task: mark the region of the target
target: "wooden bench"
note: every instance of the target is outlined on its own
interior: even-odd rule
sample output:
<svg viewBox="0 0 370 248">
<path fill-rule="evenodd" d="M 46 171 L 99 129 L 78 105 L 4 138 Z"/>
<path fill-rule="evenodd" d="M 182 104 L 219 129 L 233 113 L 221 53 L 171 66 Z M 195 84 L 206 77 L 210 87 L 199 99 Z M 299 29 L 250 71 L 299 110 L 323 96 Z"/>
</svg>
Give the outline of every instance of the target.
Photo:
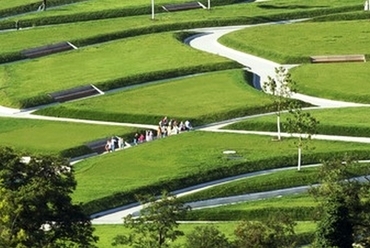
<svg viewBox="0 0 370 248">
<path fill-rule="evenodd" d="M 311 63 L 328 63 L 347 62 L 366 62 L 366 60 L 365 55 L 328 55 L 324 56 L 311 56 L 310 59 L 311 59 Z"/>
<path fill-rule="evenodd" d="M 172 4 L 164 5 L 161 7 L 165 10 L 169 12 L 172 11 L 176 11 L 189 10 L 193 9 L 206 8 L 201 3 L 197 2 L 187 2 L 189 3 Z"/>
<path fill-rule="evenodd" d="M 73 49 L 76 49 L 76 47 L 72 44 L 68 42 L 62 42 L 54 44 L 38 47 L 30 49 L 24 50 L 20 53 L 23 53 L 21 54 L 28 58 L 34 58 L 48 55 Z"/>
<path fill-rule="evenodd" d="M 88 86 L 83 86 L 70 89 L 52 93 L 48 94 L 57 102 L 63 102 L 72 100 L 84 97 L 95 95 L 100 93 L 98 90 L 91 85 L 86 85 Z"/>
</svg>

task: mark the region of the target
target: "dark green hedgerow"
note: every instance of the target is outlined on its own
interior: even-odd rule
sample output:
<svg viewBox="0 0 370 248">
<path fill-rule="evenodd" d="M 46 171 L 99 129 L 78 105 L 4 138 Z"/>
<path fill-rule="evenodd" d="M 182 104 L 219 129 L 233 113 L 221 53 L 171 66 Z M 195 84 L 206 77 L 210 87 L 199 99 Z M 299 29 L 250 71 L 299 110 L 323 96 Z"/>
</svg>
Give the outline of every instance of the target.
<svg viewBox="0 0 370 248">
<path fill-rule="evenodd" d="M 156 123 L 158 119 L 162 118 L 162 116 L 156 115 L 141 115 L 135 114 L 117 113 L 103 112 L 91 110 L 83 110 L 69 109 L 63 106 L 54 106 L 56 107 L 47 108 L 36 111 L 36 114 L 48 116 L 53 116 L 73 118 L 79 118 L 93 120 L 133 123 L 138 122 L 145 124 L 149 124 Z M 266 107 L 256 107 L 254 108 L 246 108 L 236 109 L 228 111 L 218 113 L 214 113 L 207 115 L 200 116 L 196 118 L 187 118 L 183 116 L 173 116 L 174 119 L 188 119 L 192 122 L 194 126 L 199 126 L 207 124 L 214 122 L 225 120 L 248 115 L 252 115 L 257 113 L 261 113 L 261 111 L 266 111 Z"/>
<path fill-rule="evenodd" d="M 5 63 L 13 62 L 16 61 L 26 59 L 26 57 L 25 56 L 20 53 L 22 52 L 12 52 L 14 53 L 1 54 L 0 52 L 0 64 Z"/>
<path fill-rule="evenodd" d="M 20 106 L 20 108 L 28 108 L 42 105 L 52 103 L 54 102 L 53 98 L 50 95 L 46 94 L 41 94 L 30 98 L 24 99 L 20 99 L 18 102 Z"/>
<path fill-rule="evenodd" d="M 85 155 L 93 153 L 93 151 L 88 147 L 84 145 L 80 145 L 82 146 L 73 147 L 73 148 L 66 149 L 60 152 L 59 155 L 65 158 L 74 158 Z"/>
<path fill-rule="evenodd" d="M 329 124 L 320 123 L 317 130 L 317 133 L 322 134 L 331 135 L 335 135 L 340 134 L 344 136 L 368 137 L 370 132 L 370 128 L 365 127 L 347 126 L 327 125 Z M 228 126 L 224 127 L 224 129 L 243 130 L 247 130 L 270 131 L 276 131 L 276 123 L 268 122 L 255 122 L 251 121 L 235 123 Z M 280 131 L 287 132 L 283 124 Z"/>
<path fill-rule="evenodd" d="M 198 73 L 210 72 L 215 71 L 239 68 L 243 66 L 235 62 L 231 61 L 227 62 L 209 64 L 196 66 L 150 72 L 116 79 L 95 83 L 95 86 L 104 91 L 115 89 L 127 86 L 135 85 L 153 81 L 190 75 Z M 18 100 L 22 108 L 27 108 L 47 104 L 53 102 L 53 99 L 47 94 L 41 95 L 30 98 Z M 85 114 L 79 113 L 80 117 L 84 116 L 88 119 L 94 116 L 100 120 L 107 120 L 120 122 L 127 119 L 132 120 L 132 116 L 117 114 L 116 116 L 109 113 L 99 113 L 87 111 Z M 59 112 L 53 112 L 53 110 L 48 109 L 38 110 L 38 114 L 49 115 L 58 115 Z M 145 123 L 153 123 L 153 118 L 159 119 L 157 116 L 141 116 Z M 66 111 L 62 111 L 63 114 L 72 117 L 76 117 L 76 113 L 67 113 Z M 135 118 L 139 118 L 136 115 Z M 102 116 L 95 116 L 100 115 Z"/>
<path fill-rule="evenodd" d="M 358 10 L 357 11 L 341 13 L 336 13 L 323 16 L 316 17 L 311 20 L 314 22 L 319 22 L 338 21 L 359 20 L 366 20 L 370 18 L 370 14 L 368 11 Z"/>
<path fill-rule="evenodd" d="M 172 191 L 214 180 L 250 172 L 282 167 L 293 166 L 297 164 L 296 157 L 294 156 L 282 156 L 271 159 L 266 159 L 253 162 L 249 161 L 234 165 L 231 167 L 223 167 L 211 170 L 204 171 L 200 173 L 186 175 L 180 178 L 174 178 L 170 180 L 162 181 L 152 185 L 145 186 L 129 191 L 122 192 L 88 202 L 83 203 L 83 208 L 86 213 L 89 214 L 97 213 L 101 211 L 114 208 L 136 202 L 135 195 L 143 195 L 145 194 L 160 195 L 163 190 Z M 317 153 L 305 156 L 304 163 L 307 164 L 315 163 L 335 157 L 343 157 L 343 152 L 332 152 L 330 153 Z M 368 151 L 352 151 L 347 154 L 360 160 L 368 158 Z M 296 216 L 300 216 L 298 211 Z M 303 212 L 301 216 L 305 216 Z"/>
<path fill-rule="evenodd" d="M 316 207 L 312 206 L 290 207 L 269 207 L 257 209 L 233 210 L 223 210 L 223 208 L 209 208 L 197 210 L 190 211 L 186 216 L 186 220 L 197 221 L 232 221 L 243 220 L 254 221 L 258 220 L 261 221 L 265 221 L 278 214 L 283 214 L 290 217 L 296 221 L 312 221 L 314 215 L 316 211 Z"/>
</svg>

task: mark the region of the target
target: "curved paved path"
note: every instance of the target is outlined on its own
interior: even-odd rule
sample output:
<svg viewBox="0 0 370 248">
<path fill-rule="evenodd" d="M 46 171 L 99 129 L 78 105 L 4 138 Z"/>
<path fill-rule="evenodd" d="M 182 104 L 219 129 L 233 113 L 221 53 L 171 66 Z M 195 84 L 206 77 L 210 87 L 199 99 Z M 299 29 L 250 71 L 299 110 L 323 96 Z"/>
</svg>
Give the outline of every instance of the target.
<svg viewBox="0 0 370 248">
<path fill-rule="evenodd" d="M 267 76 L 274 75 L 276 67 L 281 65 L 268 60 L 234 50 L 224 46 L 217 42 L 221 36 L 233 31 L 252 26 L 234 26 L 232 27 L 211 28 L 203 29 L 194 30 L 201 33 L 189 38 L 185 42 L 194 48 L 229 58 L 238 62 L 244 65 L 251 71 L 258 76 L 257 78 L 262 82 L 266 81 Z M 280 196 L 288 194 L 301 193 L 306 191 L 310 186 L 303 186 L 286 189 L 236 196 L 213 199 L 190 203 L 189 204 L 193 209 L 218 206 L 233 203 Z M 92 216 L 94 224 L 117 224 L 122 223 L 122 218 L 129 214 L 137 214 L 142 207 L 137 202 L 123 207 L 102 212 Z M 193 193 L 202 190 L 232 181 L 264 174 L 269 174 L 281 170 L 292 169 L 297 167 L 284 168 L 250 173 L 223 179 L 199 185 L 173 192 L 176 196 L 180 196 Z M 365 106 L 369 105 L 329 100 L 295 93 L 292 97 L 307 102 L 322 108 L 352 107 Z M 225 130 L 218 129 L 229 124 L 243 119 L 257 117 L 255 116 L 248 116 L 212 124 L 199 128 L 200 130 L 218 132 L 229 132 L 245 134 L 255 134 L 276 136 L 276 132 L 263 132 L 247 131 Z M 321 135 L 316 135 L 312 138 L 318 139 L 331 140 L 337 140 L 355 142 L 370 143 L 370 138 L 362 137 L 352 137 Z M 296 65 L 282 65 L 287 68 L 291 68 Z M 289 134 L 283 133 L 282 136 L 292 136 Z M 308 166 L 319 166 L 317 164 Z"/>
<path fill-rule="evenodd" d="M 187 41 L 192 47 L 232 59 L 244 65 L 257 76 L 257 84 L 266 81 L 268 75 L 274 75 L 275 68 L 281 65 L 274 62 L 228 48 L 218 43 L 217 39 L 223 35 L 249 26 L 236 26 L 230 27 L 200 29 L 194 30 L 203 33 L 193 37 Z M 62 118 L 51 117 L 32 115 L 32 112 L 36 109 L 21 110 L 8 108 L 0 106 L 0 116 L 7 117 L 51 120 L 86 123 L 101 125 L 112 125 L 131 126 L 147 128 L 156 128 L 156 125 L 147 125 L 127 123 L 118 123 Z M 276 196 L 289 193 L 300 192 L 307 190 L 307 187 L 297 187 L 297 188 L 251 194 L 240 196 L 210 200 L 190 204 L 196 208 L 218 205 L 222 204 Z M 141 207 L 137 203 L 102 212 L 92 216 L 94 224 L 122 223 L 122 217 L 130 213 L 134 213 L 139 211 Z M 271 170 L 246 174 L 220 180 L 195 186 L 174 192 L 178 196 L 191 193 L 228 182 L 234 180 L 239 180 L 243 178 L 272 173 L 278 170 L 293 169 L 291 168 L 283 168 L 281 169 Z M 368 105 L 338 101 L 334 101 L 295 93 L 292 97 L 301 100 L 323 108 L 351 107 L 364 106 Z M 239 118 L 212 124 L 199 128 L 200 130 L 218 132 L 231 132 L 245 134 L 255 134 L 276 136 L 276 132 L 262 132 L 248 131 L 226 130 L 219 130 L 219 128 L 229 124 L 243 119 L 256 117 L 261 115 Z M 330 140 L 337 140 L 355 142 L 370 143 L 370 138 L 358 137 L 328 136 L 330 135 L 316 135 L 312 138 Z M 282 65 L 287 68 L 291 68 L 297 65 Z M 285 24 L 291 22 L 280 22 L 276 24 Z M 281 136 L 290 136 L 290 134 L 283 134 Z M 272 25 L 271 24 L 260 24 L 262 25 Z"/>
</svg>

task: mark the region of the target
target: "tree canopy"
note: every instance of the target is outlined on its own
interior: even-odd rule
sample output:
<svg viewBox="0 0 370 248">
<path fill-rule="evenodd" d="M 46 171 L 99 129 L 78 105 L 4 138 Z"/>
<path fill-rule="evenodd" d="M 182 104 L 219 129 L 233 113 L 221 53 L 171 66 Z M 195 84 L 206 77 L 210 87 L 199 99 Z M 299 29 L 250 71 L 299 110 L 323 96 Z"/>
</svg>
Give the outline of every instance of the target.
<svg viewBox="0 0 370 248">
<path fill-rule="evenodd" d="M 76 186 L 76 182 L 73 174 L 73 169 L 69 165 L 69 161 L 63 158 L 54 156 L 32 156 L 25 160 L 20 154 L 9 148 L 1 147 L 0 153 L 0 247 L 25 247 L 29 248 L 36 247 L 95 247 L 93 244 L 98 240 L 93 234 L 93 229 L 89 217 L 84 214 L 80 206 L 72 203 L 70 195 L 74 190 Z"/>
</svg>

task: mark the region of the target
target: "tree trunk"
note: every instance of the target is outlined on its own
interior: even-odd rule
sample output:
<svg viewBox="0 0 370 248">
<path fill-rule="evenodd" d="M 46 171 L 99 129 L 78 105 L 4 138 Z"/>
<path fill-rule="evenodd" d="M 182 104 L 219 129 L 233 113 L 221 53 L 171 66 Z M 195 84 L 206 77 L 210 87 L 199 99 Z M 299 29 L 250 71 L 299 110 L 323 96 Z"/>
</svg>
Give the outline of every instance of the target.
<svg viewBox="0 0 370 248">
<path fill-rule="evenodd" d="M 281 140 L 281 136 L 280 121 L 280 115 L 277 115 L 277 128 L 278 136 L 278 140 Z"/>
<path fill-rule="evenodd" d="M 298 150 L 298 167 L 297 168 L 299 172 L 301 168 L 301 147 L 299 147 Z"/>
</svg>

